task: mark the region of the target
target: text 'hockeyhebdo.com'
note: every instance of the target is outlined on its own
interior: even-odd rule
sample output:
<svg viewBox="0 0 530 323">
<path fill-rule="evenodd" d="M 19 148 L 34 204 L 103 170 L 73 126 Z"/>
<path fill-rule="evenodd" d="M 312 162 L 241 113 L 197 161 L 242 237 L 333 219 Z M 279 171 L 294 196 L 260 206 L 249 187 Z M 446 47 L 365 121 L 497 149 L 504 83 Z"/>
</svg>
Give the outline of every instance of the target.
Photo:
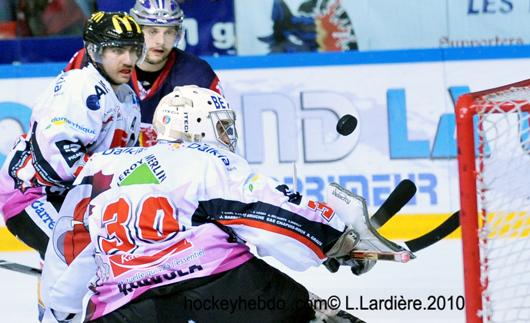
<svg viewBox="0 0 530 323">
<path fill-rule="evenodd" d="M 309 306 L 312 308 L 326 311 L 331 310 L 378 311 L 460 311 L 465 308 L 465 301 L 463 296 L 459 295 L 458 296 L 430 295 L 425 298 L 406 298 L 402 295 L 394 295 L 384 298 L 370 298 L 360 295 L 354 297 L 350 296 L 341 297 L 334 295 L 320 299 L 310 299 L 306 302 L 302 301 L 290 303 L 286 300 L 279 298 L 270 298 L 266 299 L 261 297 L 251 298 L 238 297 L 232 298 L 211 297 L 202 299 L 192 299 L 185 297 L 184 301 L 186 309 L 192 310 L 217 311 L 228 311 L 231 313 L 242 311 L 285 310 L 294 307 L 298 309 Z"/>
</svg>

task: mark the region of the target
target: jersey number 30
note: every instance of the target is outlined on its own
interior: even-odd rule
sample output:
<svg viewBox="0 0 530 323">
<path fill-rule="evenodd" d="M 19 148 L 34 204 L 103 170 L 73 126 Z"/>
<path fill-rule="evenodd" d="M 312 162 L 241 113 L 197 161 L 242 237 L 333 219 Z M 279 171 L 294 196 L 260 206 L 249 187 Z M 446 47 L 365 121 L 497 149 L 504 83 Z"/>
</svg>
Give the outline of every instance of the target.
<svg viewBox="0 0 530 323">
<path fill-rule="evenodd" d="M 167 198 L 158 196 L 145 198 L 137 209 L 139 214 L 133 215 L 134 207 L 126 199 L 121 198 L 115 202 L 108 204 L 104 209 L 102 219 L 102 224 L 105 228 L 107 233 L 107 237 L 98 237 L 98 243 L 99 247 L 105 254 L 126 253 L 133 253 L 139 246 L 140 241 L 146 243 L 150 243 L 157 242 L 169 239 L 176 235 L 179 229 L 178 219 L 177 221 L 178 210 L 170 202 Z"/>
</svg>

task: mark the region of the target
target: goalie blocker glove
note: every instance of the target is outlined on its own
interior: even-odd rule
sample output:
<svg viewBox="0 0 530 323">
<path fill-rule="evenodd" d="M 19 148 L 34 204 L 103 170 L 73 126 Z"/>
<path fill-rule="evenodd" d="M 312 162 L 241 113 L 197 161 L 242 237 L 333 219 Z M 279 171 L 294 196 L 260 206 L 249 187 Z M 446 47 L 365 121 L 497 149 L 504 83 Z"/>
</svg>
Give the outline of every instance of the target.
<svg viewBox="0 0 530 323">
<path fill-rule="evenodd" d="M 369 271 L 375 264 L 377 260 L 364 260 L 352 259 L 350 255 L 351 251 L 358 250 L 356 247 L 360 241 L 359 236 L 352 227 L 348 227 L 341 237 L 337 241 L 333 247 L 325 255 L 329 258 L 323 263 L 328 270 L 333 273 L 338 271 L 340 266 L 349 266 L 353 274 L 360 275 Z"/>
</svg>

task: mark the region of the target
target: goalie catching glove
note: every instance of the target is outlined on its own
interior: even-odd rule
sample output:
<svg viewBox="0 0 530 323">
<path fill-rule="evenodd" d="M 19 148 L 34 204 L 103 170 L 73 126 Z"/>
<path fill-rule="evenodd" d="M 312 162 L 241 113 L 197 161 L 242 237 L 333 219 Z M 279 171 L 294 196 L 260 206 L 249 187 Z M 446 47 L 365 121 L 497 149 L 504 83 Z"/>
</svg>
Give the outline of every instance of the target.
<svg viewBox="0 0 530 323">
<path fill-rule="evenodd" d="M 365 200 L 361 197 L 335 183 L 328 184 L 326 192 L 326 204 L 333 209 L 336 213 L 347 226 L 344 232 L 341 236 L 325 255 L 329 258 L 323 263 L 330 272 L 336 272 L 340 266 L 350 266 L 351 270 L 356 276 L 368 272 L 375 264 L 377 259 L 391 260 L 401 262 L 405 262 L 416 257 L 410 251 L 396 244 L 380 235 L 370 222 Z"/>
</svg>

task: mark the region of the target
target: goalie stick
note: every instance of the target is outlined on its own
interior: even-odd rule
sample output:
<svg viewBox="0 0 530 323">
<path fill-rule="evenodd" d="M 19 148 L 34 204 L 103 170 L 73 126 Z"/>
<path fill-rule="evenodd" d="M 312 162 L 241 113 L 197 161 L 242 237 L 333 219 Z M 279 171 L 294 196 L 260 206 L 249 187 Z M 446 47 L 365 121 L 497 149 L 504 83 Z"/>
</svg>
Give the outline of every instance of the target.
<svg viewBox="0 0 530 323">
<path fill-rule="evenodd" d="M 460 225 L 459 217 L 460 215 L 460 211 L 456 211 L 447 219 L 441 224 L 437 227 L 431 231 L 419 237 L 405 242 L 406 246 L 413 252 L 415 252 L 430 246 L 444 238 L 456 230 Z"/>
<path fill-rule="evenodd" d="M 459 214 L 460 216 L 460 211 L 456 211 L 443 222 L 432 230 L 416 238 L 404 242 L 408 249 L 413 253 L 428 247 L 443 239 L 456 230 L 460 225 Z M 409 260 L 406 253 L 365 251 L 353 251 L 350 256 L 354 259 L 381 260 L 401 262 L 406 262 Z M 390 214 L 390 216 L 384 218 L 388 220 L 395 214 Z M 375 224 L 372 224 L 374 228 L 378 228 Z"/>
<path fill-rule="evenodd" d="M 370 219 L 373 226 L 378 229 L 387 223 L 403 206 L 407 204 L 414 195 L 416 191 L 416 186 L 412 181 L 405 179 L 399 183 L 382 205 L 373 215 Z M 440 225 L 429 232 L 411 240 L 405 241 L 405 245 L 413 252 L 421 250 L 428 247 L 441 240 L 456 230 L 460 226 L 459 217 L 459 211 L 456 211 Z M 368 258 L 371 259 L 401 261 L 401 258 L 390 255 L 383 255 L 377 256 L 369 254 Z M 354 258 L 359 258 L 362 256 L 358 255 Z"/>
<path fill-rule="evenodd" d="M 40 276 L 42 272 L 41 269 L 40 269 L 25 265 L 9 261 L 0 259 L 0 268 L 13 271 L 30 275 L 35 276 Z"/>
<path fill-rule="evenodd" d="M 381 227 L 385 224 L 395 215 L 400 211 L 402 207 L 406 205 L 412 198 L 415 194 L 417 189 L 415 185 L 411 180 L 405 179 L 400 182 L 390 194 L 380 207 L 372 216 L 370 220 L 373 226 L 377 229 Z"/>
<path fill-rule="evenodd" d="M 373 215 L 370 219 L 370 223 L 373 228 L 377 230 L 388 222 L 403 206 L 407 204 L 414 195 L 416 191 L 416 186 L 412 181 L 405 179 L 399 183 L 382 205 Z M 429 232 L 411 240 L 405 241 L 405 244 L 412 253 L 428 247 L 441 240 L 456 230 L 460 226 L 459 217 L 459 211 L 454 213 L 441 224 Z M 409 262 L 408 253 L 396 252 L 353 251 L 351 255 L 353 259 L 381 260 L 401 262 Z"/>
<path fill-rule="evenodd" d="M 454 232 L 460 225 L 460 211 L 456 211 L 443 222 L 432 230 L 431 231 L 411 240 L 405 241 L 405 244 L 409 250 L 413 253 L 431 246 Z M 402 257 L 402 255 L 394 253 L 388 253 L 356 252 L 358 251 L 352 253 L 352 258 L 357 259 L 385 260 L 390 261 L 405 262 L 409 260 Z"/>
</svg>

